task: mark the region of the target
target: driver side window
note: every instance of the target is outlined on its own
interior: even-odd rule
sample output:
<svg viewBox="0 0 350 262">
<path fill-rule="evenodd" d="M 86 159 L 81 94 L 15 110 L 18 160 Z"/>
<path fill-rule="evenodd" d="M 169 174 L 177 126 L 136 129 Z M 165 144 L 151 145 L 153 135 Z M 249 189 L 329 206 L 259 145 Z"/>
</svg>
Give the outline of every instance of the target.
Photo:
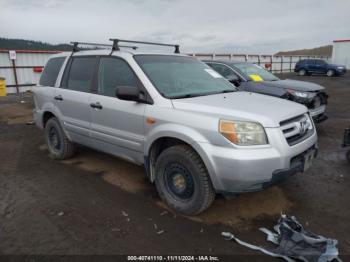
<svg viewBox="0 0 350 262">
<path fill-rule="evenodd" d="M 230 68 L 224 65 L 220 64 L 210 63 L 209 66 L 211 67 L 220 74 L 226 78 L 230 75 L 236 75 Z"/>
<path fill-rule="evenodd" d="M 98 74 L 98 94 L 102 95 L 115 97 L 116 91 L 117 86 L 130 86 L 137 87 L 138 85 L 137 77 L 128 64 L 123 60 L 118 58 L 112 57 L 101 57 L 99 65 Z"/>
</svg>

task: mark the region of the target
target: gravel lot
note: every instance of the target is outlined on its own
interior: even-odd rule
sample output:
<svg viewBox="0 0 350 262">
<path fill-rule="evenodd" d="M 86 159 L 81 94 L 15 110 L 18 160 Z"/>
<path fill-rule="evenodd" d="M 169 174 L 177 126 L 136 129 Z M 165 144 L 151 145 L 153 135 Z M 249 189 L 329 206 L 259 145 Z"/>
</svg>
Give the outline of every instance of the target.
<svg viewBox="0 0 350 262">
<path fill-rule="evenodd" d="M 296 216 L 308 229 L 325 236 L 338 239 L 341 255 L 350 255 L 350 164 L 345 161 L 345 149 L 340 147 L 344 128 L 350 125 L 350 76 L 330 78 L 319 76 L 298 77 L 292 74 L 284 74 L 280 78 L 292 78 L 315 82 L 325 86 L 330 97 L 328 108 L 329 119 L 317 126 L 319 137 L 320 153 L 312 168 L 306 173 L 296 175 L 284 183 L 261 192 L 243 194 L 233 200 L 225 200 L 219 197 L 211 208 L 199 216 L 190 218 L 174 214 L 161 203 L 153 186 L 146 181 L 142 168 L 116 158 L 81 147 L 78 153 L 73 159 L 61 162 L 50 159 L 44 141 L 42 133 L 33 125 L 26 124 L 31 120 L 31 95 L 26 95 L 23 99 L 26 103 L 20 103 L 19 97 L 9 96 L 0 100 L 0 254 L 99 254 L 139 254 L 176 254 L 249 255 L 260 254 L 251 251 L 232 242 L 225 241 L 219 234 L 223 231 L 230 231 L 243 240 L 266 246 L 264 235 L 258 231 L 259 226 L 272 227 L 282 212 Z M 259 256 L 254 259 L 266 260 L 270 257 Z"/>
</svg>

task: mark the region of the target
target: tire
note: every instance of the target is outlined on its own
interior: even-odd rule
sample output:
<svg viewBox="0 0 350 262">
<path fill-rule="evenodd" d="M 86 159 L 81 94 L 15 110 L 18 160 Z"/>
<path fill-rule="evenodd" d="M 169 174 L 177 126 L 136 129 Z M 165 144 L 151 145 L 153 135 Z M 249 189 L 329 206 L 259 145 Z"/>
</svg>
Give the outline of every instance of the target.
<svg viewBox="0 0 350 262">
<path fill-rule="evenodd" d="M 347 161 L 350 163 L 350 150 L 348 150 L 346 154 Z"/>
<path fill-rule="evenodd" d="M 308 72 L 304 69 L 300 69 L 298 73 L 300 77 L 301 76 L 305 76 L 307 73 Z"/>
<path fill-rule="evenodd" d="M 196 215 L 202 212 L 210 206 L 215 198 L 215 192 L 205 166 L 199 155 L 190 147 L 186 145 L 177 145 L 166 149 L 161 153 L 156 162 L 155 170 L 156 172 L 155 182 L 157 190 L 161 198 L 169 207 L 178 212 L 188 215 Z"/>
<path fill-rule="evenodd" d="M 47 121 L 47 122 L 45 126 L 45 137 L 48 148 L 51 156 L 55 159 L 61 160 L 66 159 L 67 159 L 73 156 L 75 152 L 75 145 L 70 141 L 69 140 L 65 134 L 57 118 L 53 117 Z"/>
<path fill-rule="evenodd" d="M 326 74 L 328 77 L 331 77 L 335 75 L 335 71 L 331 69 L 327 71 Z"/>
</svg>

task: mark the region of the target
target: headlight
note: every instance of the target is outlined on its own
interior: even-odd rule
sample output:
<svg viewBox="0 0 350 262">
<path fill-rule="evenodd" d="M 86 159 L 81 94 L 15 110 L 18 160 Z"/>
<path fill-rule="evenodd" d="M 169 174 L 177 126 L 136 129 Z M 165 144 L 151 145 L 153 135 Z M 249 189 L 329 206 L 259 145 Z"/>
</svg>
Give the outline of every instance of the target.
<svg viewBox="0 0 350 262">
<path fill-rule="evenodd" d="M 291 89 L 286 90 L 291 94 L 298 97 L 302 98 L 306 98 L 310 97 L 310 94 L 306 92 L 298 91 Z"/>
<path fill-rule="evenodd" d="M 341 66 L 336 67 L 339 69 L 343 69 L 343 67 Z"/>
<path fill-rule="evenodd" d="M 230 120 L 220 120 L 219 125 L 219 132 L 226 138 L 233 143 L 237 145 L 243 146 L 256 145 L 263 145 L 268 143 L 266 134 L 264 128 L 260 124 L 252 122 L 228 121 Z"/>
</svg>

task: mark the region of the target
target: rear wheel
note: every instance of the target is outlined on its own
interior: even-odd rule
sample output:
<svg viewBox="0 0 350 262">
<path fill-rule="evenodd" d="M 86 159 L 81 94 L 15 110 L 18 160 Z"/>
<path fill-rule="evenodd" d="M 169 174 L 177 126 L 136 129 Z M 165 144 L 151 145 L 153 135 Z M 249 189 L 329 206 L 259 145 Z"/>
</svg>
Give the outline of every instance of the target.
<svg viewBox="0 0 350 262">
<path fill-rule="evenodd" d="M 330 69 L 331 70 L 328 70 L 326 74 L 327 74 L 328 77 L 331 77 L 335 75 L 335 71 Z"/>
<path fill-rule="evenodd" d="M 299 72 L 300 77 L 301 76 L 305 76 L 307 73 L 305 69 L 300 69 Z"/>
<path fill-rule="evenodd" d="M 159 156 L 156 163 L 156 177 L 155 182 L 157 190 L 161 198 L 168 206 L 177 211 L 189 215 L 195 215 L 200 213 L 209 207 L 215 198 L 215 193 L 204 163 L 197 153 L 190 147 L 186 145 L 177 145 L 166 149 Z"/>
<path fill-rule="evenodd" d="M 75 147 L 73 143 L 68 139 L 58 121 L 56 117 L 51 117 L 47 122 L 45 126 L 45 137 L 48 148 L 50 153 L 53 158 L 62 160 L 65 159 L 72 157 L 75 151 Z"/>
</svg>

